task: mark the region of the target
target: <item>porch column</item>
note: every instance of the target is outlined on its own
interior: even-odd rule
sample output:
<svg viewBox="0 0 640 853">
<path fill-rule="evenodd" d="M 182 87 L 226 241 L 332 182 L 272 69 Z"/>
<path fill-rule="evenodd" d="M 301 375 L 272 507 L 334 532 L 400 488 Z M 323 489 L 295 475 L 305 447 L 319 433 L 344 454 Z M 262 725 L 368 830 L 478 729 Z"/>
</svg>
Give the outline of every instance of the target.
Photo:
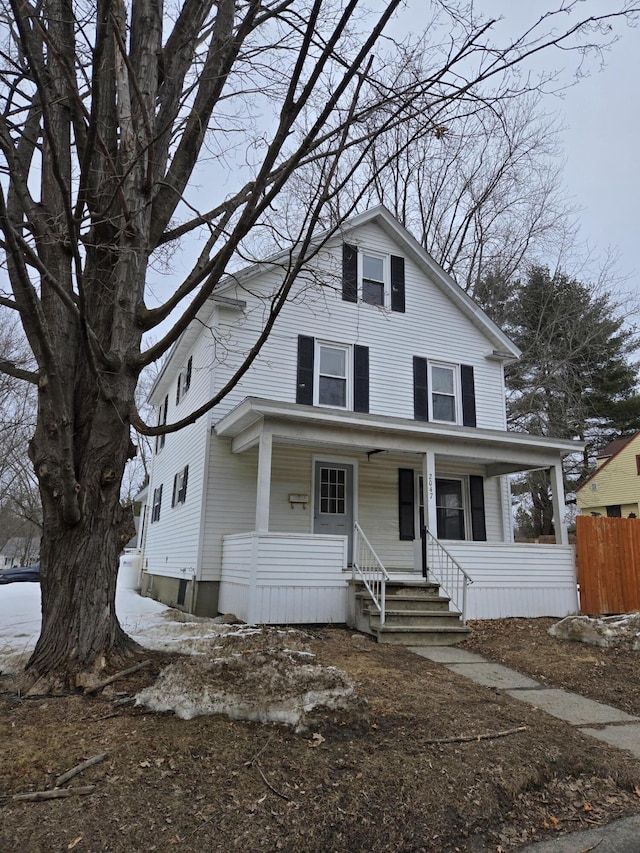
<svg viewBox="0 0 640 853">
<path fill-rule="evenodd" d="M 268 532 L 269 524 L 272 445 L 272 435 L 270 429 L 263 425 L 259 440 L 259 450 L 257 480 L 256 507 L 256 519 L 255 528 L 257 532 Z"/>
<path fill-rule="evenodd" d="M 565 499 L 562 462 L 550 467 L 550 473 L 553 508 L 553 520 L 556 539 L 556 544 L 560 544 L 564 545 L 568 544 L 568 534 L 566 525 L 564 521 L 565 505 Z"/>
<path fill-rule="evenodd" d="M 435 453 L 432 451 L 428 451 L 423 454 L 422 466 L 423 482 L 423 497 L 425 524 L 427 528 L 433 535 L 437 537 L 437 521 L 436 506 L 435 483 L 436 478 L 435 473 Z"/>
</svg>

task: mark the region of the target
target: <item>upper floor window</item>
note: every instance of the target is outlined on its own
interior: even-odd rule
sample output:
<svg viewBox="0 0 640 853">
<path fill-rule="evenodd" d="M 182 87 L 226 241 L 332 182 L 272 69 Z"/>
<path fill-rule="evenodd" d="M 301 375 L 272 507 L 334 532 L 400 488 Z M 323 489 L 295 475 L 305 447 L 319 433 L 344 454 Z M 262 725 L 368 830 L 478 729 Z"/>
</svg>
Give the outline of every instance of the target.
<svg viewBox="0 0 640 853">
<path fill-rule="evenodd" d="M 314 382 L 314 404 L 346 408 L 350 406 L 351 390 L 349 363 L 349 346 L 317 342 L 318 356 L 315 360 L 317 367 L 317 376 Z"/>
<path fill-rule="evenodd" d="M 430 382 L 431 394 L 430 398 L 431 420 L 452 423 L 458 423 L 459 397 L 459 387 L 457 367 L 452 365 L 432 363 L 428 366 L 430 370 Z"/>
<path fill-rule="evenodd" d="M 343 266 L 342 297 L 344 301 L 356 303 L 360 301 L 383 307 L 390 307 L 393 312 L 405 312 L 405 269 L 404 258 L 367 249 L 360 250 L 355 246 L 343 243 Z"/>
<path fill-rule="evenodd" d="M 476 411 L 474 369 L 472 365 L 459 365 L 429 360 L 415 355 L 413 359 L 414 417 L 418 420 L 457 424 L 476 427 Z"/>
<path fill-rule="evenodd" d="M 158 426 L 163 426 L 167 424 L 168 410 L 168 395 L 167 395 L 160 407 L 158 413 Z M 165 434 L 156 435 L 155 448 L 157 454 L 164 446 L 166 437 Z"/>
<path fill-rule="evenodd" d="M 178 504 L 186 502 L 188 475 L 188 465 L 174 476 L 172 500 L 172 507 L 174 507 Z"/>
<path fill-rule="evenodd" d="M 298 335 L 296 386 L 296 402 L 302 404 L 328 406 L 362 412 L 369 412 L 369 348 L 362 345 L 350 345 L 317 340 L 310 336 Z"/>
<path fill-rule="evenodd" d="M 192 374 L 192 366 L 193 358 L 190 357 L 185 368 L 178 374 L 176 390 L 176 405 L 178 405 L 180 401 L 187 393 L 190 387 Z"/>
</svg>

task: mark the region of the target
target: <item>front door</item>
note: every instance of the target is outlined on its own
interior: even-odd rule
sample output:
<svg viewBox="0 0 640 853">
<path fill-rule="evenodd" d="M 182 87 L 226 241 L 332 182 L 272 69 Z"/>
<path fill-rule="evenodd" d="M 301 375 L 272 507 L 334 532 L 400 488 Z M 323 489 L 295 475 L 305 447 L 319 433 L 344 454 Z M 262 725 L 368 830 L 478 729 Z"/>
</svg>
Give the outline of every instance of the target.
<svg viewBox="0 0 640 853">
<path fill-rule="evenodd" d="M 315 463 L 314 516 L 314 525 L 313 530 L 314 534 L 342 535 L 348 537 L 347 557 L 350 565 L 352 559 L 353 511 L 353 465 L 320 461 Z"/>
</svg>

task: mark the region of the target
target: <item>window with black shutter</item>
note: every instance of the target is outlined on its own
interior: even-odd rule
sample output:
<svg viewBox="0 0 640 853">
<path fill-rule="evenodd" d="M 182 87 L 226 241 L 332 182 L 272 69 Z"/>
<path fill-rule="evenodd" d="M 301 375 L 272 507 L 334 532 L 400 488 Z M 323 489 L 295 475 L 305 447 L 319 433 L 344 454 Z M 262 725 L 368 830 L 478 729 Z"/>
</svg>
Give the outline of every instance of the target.
<svg viewBox="0 0 640 853">
<path fill-rule="evenodd" d="M 172 507 L 185 502 L 186 500 L 188 475 L 188 465 L 183 470 L 177 473 L 174 477 L 172 500 Z"/>
<path fill-rule="evenodd" d="M 155 522 L 159 521 L 160 517 L 161 510 L 162 496 L 163 485 L 161 484 L 160 486 L 154 489 L 153 498 L 152 509 L 151 522 Z"/>
</svg>

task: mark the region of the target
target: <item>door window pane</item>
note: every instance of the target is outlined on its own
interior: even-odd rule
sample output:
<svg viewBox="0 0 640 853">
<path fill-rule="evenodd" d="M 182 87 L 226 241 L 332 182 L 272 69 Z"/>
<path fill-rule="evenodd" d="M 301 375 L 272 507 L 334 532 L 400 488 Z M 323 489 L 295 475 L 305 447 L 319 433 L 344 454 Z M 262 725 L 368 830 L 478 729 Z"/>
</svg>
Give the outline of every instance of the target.
<svg viewBox="0 0 640 853">
<path fill-rule="evenodd" d="M 346 512 L 346 471 L 342 468 L 336 468 L 320 467 L 320 512 L 323 514 L 339 514 L 344 515 Z"/>
</svg>

